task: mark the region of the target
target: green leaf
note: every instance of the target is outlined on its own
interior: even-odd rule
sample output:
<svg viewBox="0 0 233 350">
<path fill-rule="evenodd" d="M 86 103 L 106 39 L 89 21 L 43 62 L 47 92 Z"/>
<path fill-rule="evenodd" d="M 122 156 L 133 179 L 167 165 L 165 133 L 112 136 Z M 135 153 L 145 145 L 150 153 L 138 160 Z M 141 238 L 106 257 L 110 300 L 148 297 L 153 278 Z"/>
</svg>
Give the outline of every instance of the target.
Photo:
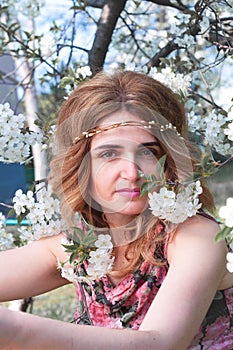
<svg viewBox="0 0 233 350">
<path fill-rule="evenodd" d="M 156 164 L 156 170 L 159 176 L 159 180 L 160 179 L 164 180 L 165 177 L 164 172 L 165 163 L 167 155 L 166 154 L 164 155 L 160 158 Z"/>
<path fill-rule="evenodd" d="M 9 217 L 15 214 L 15 211 L 13 207 L 12 209 L 10 209 L 7 215 L 7 217 Z"/>
<path fill-rule="evenodd" d="M 217 243 L 221 241 L 222 240 L 226 239 L 227 237 L 233 229 L 232 227 L 228 227 L 226 226 L 222 228 L 217 234 L 215 238 L 215 242 Z"/>
<path fill-rule="evenodd" d="M 81 244 L 85 236 L 85 233 L 80 229 L 81 228 L 75 227 L 70 228 L 74 231 L 73 232 L 72 238 L 73 242 L 80 244 Z"/>
<path fill-rule="evenodd" d="M 23 220 L 24 220 L 27 215 L 28 215 L 29 211 L 30 210 L 26 209 L 25 213 L 21 213 L 18 217 L 17 215 L 18 225 L 19 227 L 21 223 Z"/>
<path fill-rule="evenodd" d="M 77 246 L 76 248 L 76 245 L 70 245 L 62 244 L 62 245 L 66 250 L 64 251 L 69 252 L 74 252 L 72 251 L 76 250 Z"/>
<path fill-rule="evenodd" d="M 70 257 L 70 259 L 69 259 L 71 264 L 76 260 L 77 256 L 77 252 L 73 252 Z"/>
<path fill-rule="evenodd" d="M 141 185 L 140 190 L 140 196 L 142 196 L 146 194 L 154 189 L 156 183 L 154 182 L 145 182 Z"/>
</svg>

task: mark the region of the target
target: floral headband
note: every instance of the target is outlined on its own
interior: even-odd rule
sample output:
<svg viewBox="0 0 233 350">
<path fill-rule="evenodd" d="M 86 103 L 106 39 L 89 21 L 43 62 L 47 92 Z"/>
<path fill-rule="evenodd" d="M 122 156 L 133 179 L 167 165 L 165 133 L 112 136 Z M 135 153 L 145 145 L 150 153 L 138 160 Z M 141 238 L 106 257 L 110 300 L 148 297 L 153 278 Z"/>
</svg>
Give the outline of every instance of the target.
<svg viewBox="0 0 233 350">
<path fill-rule="evenodd" d="M 98 127 L 90 129 L 87 131 L 81 132 L 83 133 L 79 136 L 75 137 L 73 144 L 77 144 L 80 141 L 94 136 L 97 134 L 116 128 L 123 126 L 140 126 L 146 129 L 150 129 L 154 128 L 162 132 L 163 132 L 169 129 L 174 130 L 179 137 L 181 137 L 181 136 L 177 131 L 175 126 L 170 123 L 162 125 L 157 122 L 153 121 L 123 121 L 121 122 L 117 122 L 109 124 L 105 126 Z"/>
</svg>

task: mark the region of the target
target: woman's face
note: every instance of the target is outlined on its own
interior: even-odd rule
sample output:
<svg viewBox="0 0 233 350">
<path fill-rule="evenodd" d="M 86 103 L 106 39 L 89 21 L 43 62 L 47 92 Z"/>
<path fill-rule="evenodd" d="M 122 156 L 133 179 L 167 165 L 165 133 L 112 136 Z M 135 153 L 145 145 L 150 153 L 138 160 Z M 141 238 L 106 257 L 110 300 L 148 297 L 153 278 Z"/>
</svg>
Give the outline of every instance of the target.
<svg viewBox="0 0 233 350">
<path fill-rule="evenodd" d="M 140 197 L 140 187 L 143 181 L 139 176 L 138 169 L 147 174 L 156 174 L 156 163 L 159 157 L 160 151 L 159 145 L 155 138 L 148 130 L 140 126 L 122 126 L 101 133 L 93 137 L 90 150 L 91 160 L 91 175 L 90 188 L 89 192 L 91 196 L 101 207 L 107 219 L 118 224 L 123 224 L 128 222 L 147 208 L 148 204 L 147 195 Z M 139 117 L 130 114 L 126 112 L 119 111 L 106 118 L 102 124 L 103 125 L 110 123 L 125 121 L 129 120 L 140 121 Z"/>
</svg>

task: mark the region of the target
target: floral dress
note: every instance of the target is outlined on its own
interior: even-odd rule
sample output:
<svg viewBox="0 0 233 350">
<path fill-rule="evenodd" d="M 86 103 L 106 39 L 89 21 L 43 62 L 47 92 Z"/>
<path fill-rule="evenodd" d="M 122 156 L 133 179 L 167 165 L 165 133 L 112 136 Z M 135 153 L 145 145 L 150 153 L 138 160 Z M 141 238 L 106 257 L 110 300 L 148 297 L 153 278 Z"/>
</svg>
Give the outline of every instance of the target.
<svg viewBox="0 0 233 350">
<path fill-rule="evenodd" d="M 78 324 L 84 324 L 112 328 L 129 328 L 134 330 L 138 330 L 150 306 L 166 276 L 169 266 L 157 267 L 148 262 L 143 261 L 138 269 L 123 279 L 117 286 L 113 286 L 108 277 L 105 276 L 91 284 L 76 282 L 77 304 L 77 308 L 75 314 L 75 322 Z M 200 327 L 199 331 L 188 348 L 190 350 L 233 350 L 233 287 L 225 290 L 217 291 L 212 303 Z M 87 264 L 85 263 L 81 266 L 80 274 L 85 275 Z"/>
</svg>

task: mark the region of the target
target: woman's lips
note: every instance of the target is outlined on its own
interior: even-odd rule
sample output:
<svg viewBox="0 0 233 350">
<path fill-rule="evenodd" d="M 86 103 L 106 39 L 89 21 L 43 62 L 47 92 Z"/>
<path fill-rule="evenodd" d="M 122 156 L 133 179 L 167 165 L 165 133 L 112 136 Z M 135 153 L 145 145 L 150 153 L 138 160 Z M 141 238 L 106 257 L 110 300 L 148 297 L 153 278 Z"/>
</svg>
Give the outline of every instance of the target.
<svg viewBox="0 0 233 350">
<path fill-rule="evenodd" d="M 139 197 L 140 195 L 140 188 L 136 188 L 132 189 L 128 188 L 124 188 L 117 191 L 117 193 L 120 193 L 118 194 L 124 197 L 131 198 Z"/>
</svg>

